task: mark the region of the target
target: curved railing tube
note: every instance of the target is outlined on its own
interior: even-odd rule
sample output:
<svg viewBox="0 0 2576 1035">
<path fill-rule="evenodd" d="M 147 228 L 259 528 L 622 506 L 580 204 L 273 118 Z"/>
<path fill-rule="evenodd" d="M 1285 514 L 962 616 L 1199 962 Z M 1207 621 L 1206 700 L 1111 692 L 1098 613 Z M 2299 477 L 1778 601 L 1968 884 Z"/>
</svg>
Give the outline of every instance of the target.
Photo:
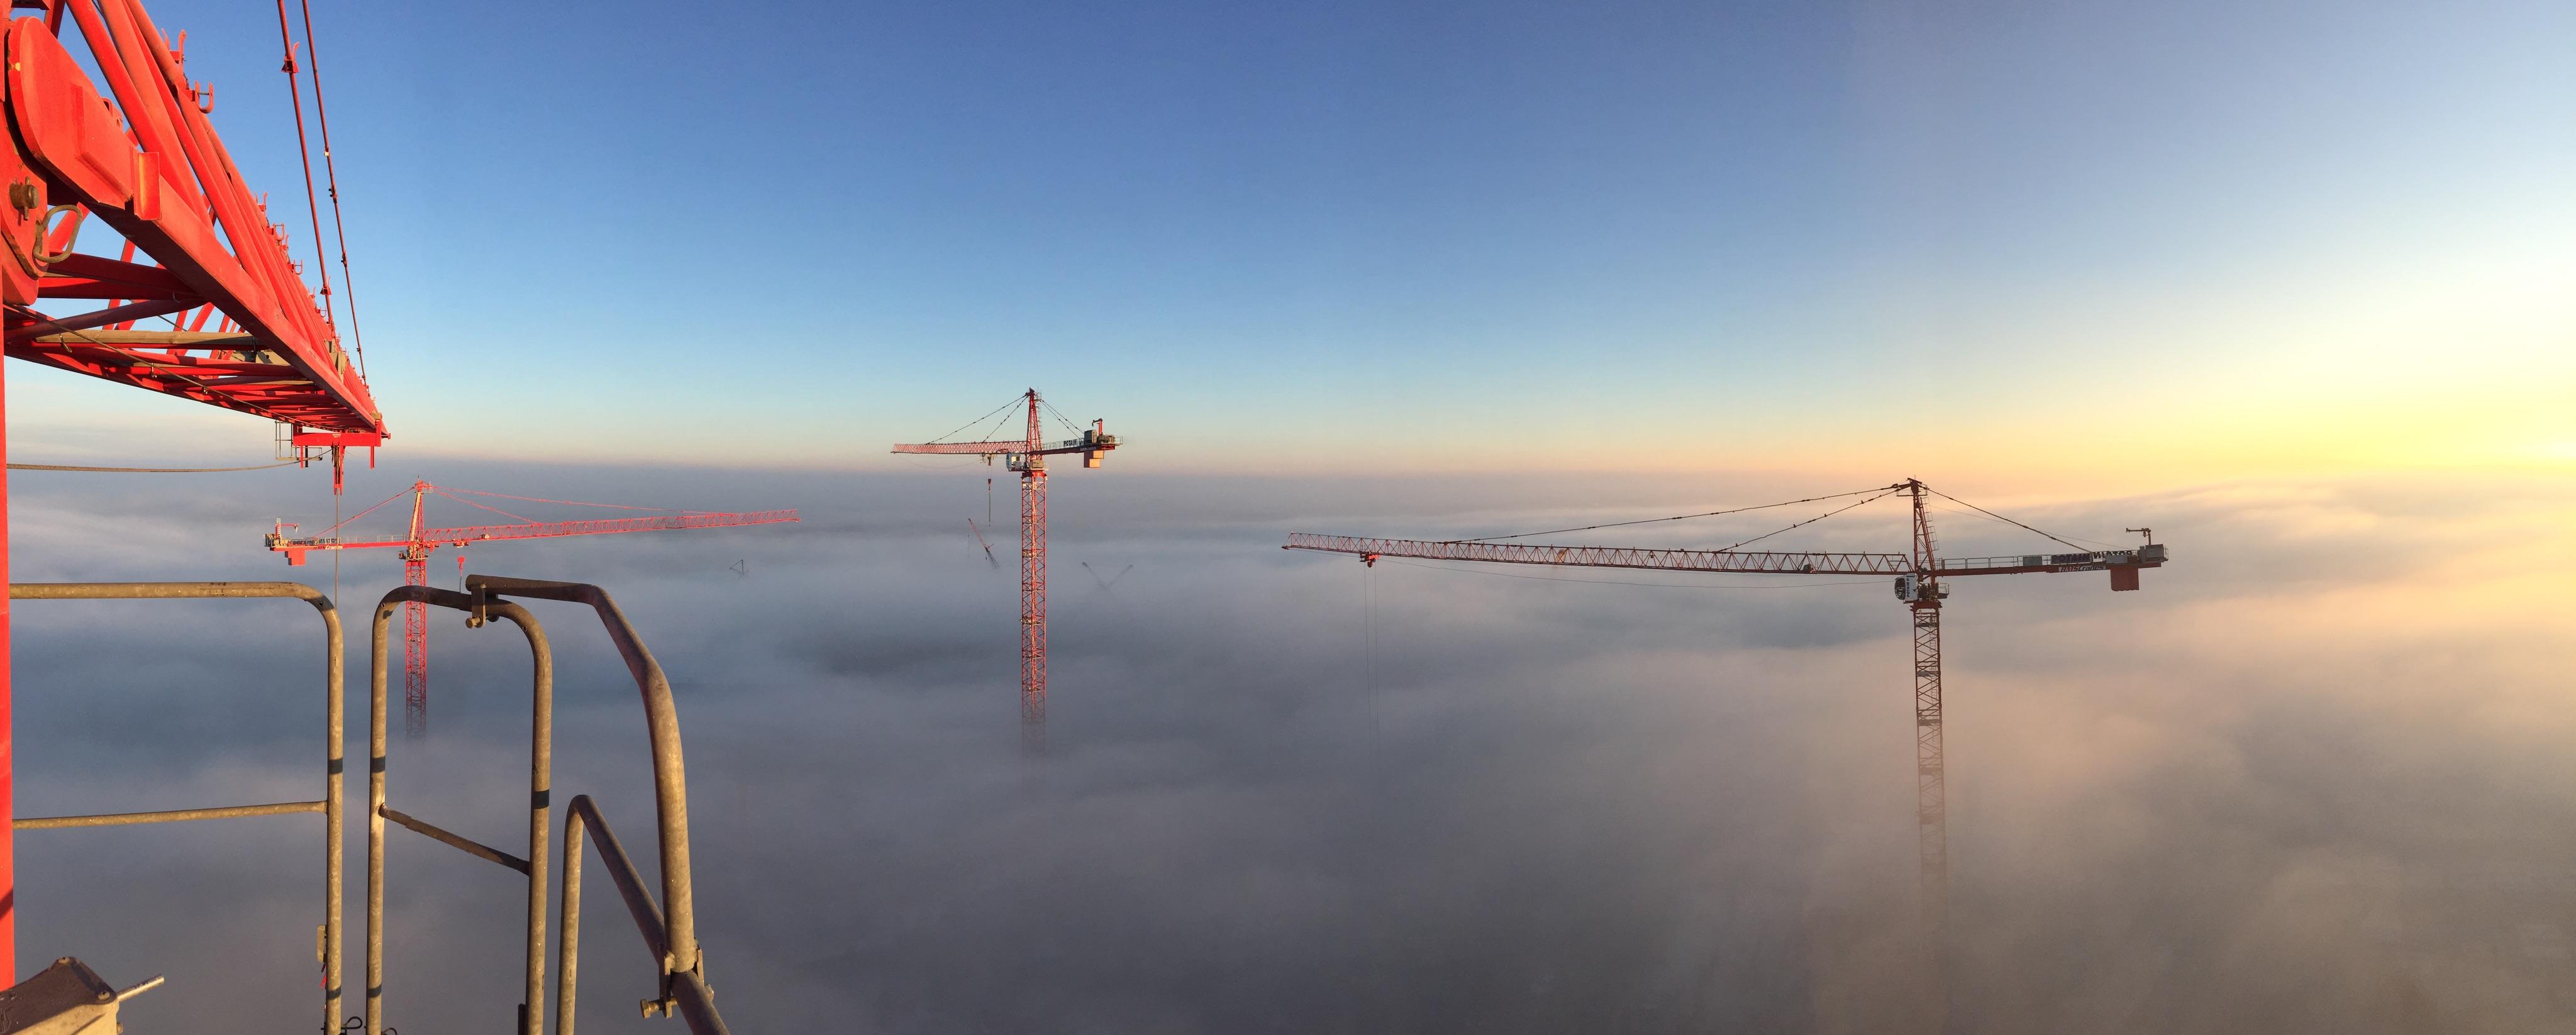
<svg viewBox="0 0 2576 1035">
<path fill-rule="evenodd" d="M 558 1035 L 574 1035 L 575 1029 L 584 828 L 595 834 L 600 857 L 648 948 L 658 959 L 669 959 L 668 939 L 661 911 L 655 906 L 631 860 L 588 795 L 578 795 L 568 804 L 565 825 L 557 996 Z M 667 975 L 660 998 L 643 1002 L 646 1015 L 679 1013 L 695 1035 L 730 1035 L 712 1003 L 712 992 L 699 969 Z"/>
<path fill-rule="evenodd" d="M 695 935 L 684 765 L 677 711 L 666 675 L 607 592 L 594 585 L 478 575 L 468 575 L 465 586 L 478 619 L 483 608 L 496 606 L 500 597 L 543 599 L 585 604 L 593 608 L 636 681 L 645 711 L 653 761 L 662 885 L 662 906 L 667 918 L 665 973 L 674 975 L 698 973 L 700 951 Z"/>
<path fill-rule="evenodd" d="M 390 809 L 387 803 L 388 748 L 387 669 L 389 620 L 399 605 L 413 601 L 467 611 L 472 599 L 457 592 L 423 586 L 402 586 L 387 593 L 378 604 L 371 622 L 367 915 L 365 1033 L 375 1035 L 383 1031 L 384 825 L 387 818 L 471 854 L 524 873 L 528 879 L 524 952 L 524 996 L 518 1032 L 522 1035 L 539 1035 L 543 1029 L 542 1003 L 550 824 L 549 817 L 552 730 L 553 678 L 551 646 L 541 625 L 526 609 L 502 601 L 482 610 L 512 622 L 527 640 L 532 656 L 532 707 L 528 855 L 520 860 Z"/>
</svg>

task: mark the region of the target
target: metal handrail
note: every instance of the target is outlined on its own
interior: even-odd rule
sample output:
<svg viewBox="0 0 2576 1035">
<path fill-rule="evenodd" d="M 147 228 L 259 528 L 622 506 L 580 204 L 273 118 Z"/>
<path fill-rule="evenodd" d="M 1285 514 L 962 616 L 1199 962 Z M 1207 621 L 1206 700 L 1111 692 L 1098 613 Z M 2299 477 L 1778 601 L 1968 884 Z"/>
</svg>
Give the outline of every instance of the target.
<svg viewBox="0 0 2576 1035">
<path fill-rule="evenodd" d="M 528 897 L 521 1035 L 541 1035 L 547 888 L 553 685 L 551 648 L 542 627 L 526 609 L 499 596 L 510 595 L 588 603 L 596 611 L 636 680 L 646 711 L 654 764 L 664 902 L 670 905 L 667 920 L 590 799 L 577 797 L 568 811 L 559 1011 L 567 1035 L 573 1022 L 582 833 L 596 834 L 601 854 L 661 971 L 657 997 L 645 1001 L 647 1012 L 682 1015 L 695 1035 L 727 1035 L 713 1004 L 694 933 L 685 787 L 676 712 L 667 678 L 609 596 L 596 586 L 474 576 L 467 581 L 471 594 L 411 585 L 389 592 L 376 607 L 371 632 L 365 1033 L 383 1035 L 384 821 L 394 822 L 527 876 Z M 386 804 L 388 623 L 396 607 L 410 600 L 468 612 L 470 627 L 499 616 L 519 627 L 531 647 L 533 675 L 528 855 L 523 859 L 394 810 Z M 321 945 L 326 1032 L 348 1031 L 362 1020 L 339 1021 L 343 991 L 343 635 L 337 611 L 328 597 L 309 586 L 291 582 L 11 584 L 11 599 L 171 599 L 294 598 L 310 602 L 323 617 L 326 633 L 326 797 L 322 800 L 142 812 L 15 819 L 15 829 L 94 827 L 321 812 L 326 826 L 326 906 Z"/>
<path fill-rule="evenodd" d="M 696 1035 L 724 1035 L 727 1029 L 714 1007 L 694 934 L 684 774 L 676 712 L 668 680 L 611 598 L 596 586 L 473 575 L 467 578 L 468 594 L 418 585 L 398 587 L 378 602 L 371 628 L 368 916 L 366 1034 L 382 1035 L 384 821 L 388 819 L 464 852 L 524 874 L 529 881 L 525 971 L 526 995 L 518 1028 L 521 1035 L 542 1035 L 542 996 L 552 728 L 552 663 L 550 643 L 535 616 L 503 595 L 581 602 L 593 607 L 637 682 L 647 716 L 654 768 L 664 908 L 655 906 L 634 868 L 587 797 L 576 798 L 566 817 L 564 930 L 557 994 L 561 1030 L 570 1032 L 576 983 L 581 832 L 586 828 L 600 838 L 600 849 L 659 966 L 657 996 L 644 1001 L 649 1011 L 681 1015 Z M 527 636 L 535 662 L 528 856 L 521 858 L 396 811 L 386 804 L 388 626 L 395 609 L 408 601 L 467 611 L 469 627 L 496 616 L 510 620 Z"/>
<path fill-rule="evenodd" d="M 149 582 L 145 583 L 14 583 L 9 586 L 10 600 L 96 600 L 293 598 L 310 603 L 322 616 L 326 633 L 326 738 L 325 799 L 317 801 L 112 814 L 14 819 L 12 829 L 54 829 L 249 817 L 319 811 L 325 816 L 326 898 L 321 950 L 326 1031 L 338 1031 L 342 997 L 343 853 L 343 632 L 331 598 L 311 586 L 293 582 Z"/>
<path fill-rule="evenodd" d="M 480 621 L 483 609 L 500 605 L 499 596 L 544 599 L 585 604 L 593 608 L 636 681 L 646 713 L 654 772 L 660 864 L 669 941 L 664 967 L 668 975 L 698 971 L 699 946 L 694 933 L 694 903 L 690 859 L 684 765 L 677 712 L 666 675 L 607 592 L 594 585 L 469 574 L 464 583 L 476 609 L 468 624 Z"/>
<path fill-rule="evenodd" d="M 582 875 L 582 854 L 584 827 L 596 835 L 600 857 L 644 939 L 648 952 L 667 962 L 669 941 L 663 918 L 628 855 L 588 795 L 578 795 L 569 803 L 565 824 L 557 995 L 558 1035 L 574 1035 Z M 730 1035 L 715 1007 L 701 967 L 667 976 L 659 998 L 643 1000 L 645 1016 L 680 1014 L 695 1035 Z"/>
<path fill-rule="evenodd" d="M 530 646 L 532 661 L 532 714 L 528 854 L 523 860 L 391 809 L 387 803 L 388 756 L 387 671 L 389 620 L 399 605 L 414 601 L 467 611 L 473 602 L 462 593 L 425 586 L 402 586 L 381 597 L 371 621 L 370 710 L 370 762 L 368 816 L 366 991 L 364 1031 L 369 1035 L 382 1033 L 385 823 L 387 819 L 472 855 L 523 873 L 528 881 L 520 1035 L 540 1035 L 543 1029 L 542 1006 L 547 879 L 552 728 L 553 668 L 551 646 L 540 623 L 523 608 L 504 602 L 485 609 L 517 625 Z"/>
</svg>

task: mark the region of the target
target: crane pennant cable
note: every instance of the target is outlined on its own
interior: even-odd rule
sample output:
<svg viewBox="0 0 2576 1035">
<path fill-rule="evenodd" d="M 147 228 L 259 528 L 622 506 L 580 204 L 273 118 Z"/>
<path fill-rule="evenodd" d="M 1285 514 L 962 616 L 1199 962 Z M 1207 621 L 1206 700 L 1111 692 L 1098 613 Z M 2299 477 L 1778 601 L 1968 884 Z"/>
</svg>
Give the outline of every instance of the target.
<svg viewBox="0 0 2576 1035">
<path fill-rule="evenodd" d="M 1905 486 L 1898 484 L 1773 503 L 1674 516 L 1605 523 L 1583 526 L 1463 539 L 1440 540 L 1444 543 L 1477 543 L 1564 533 L 1720 516 L 1876 493 L 1869 498 L 1778 531 L 1783 532 L 1870 502 L 1900 490 Z M 1725 549 L 1733 549 L 1780 532 L 1773 532 Z"/>
<path fill-rule="evenodd" d="M 1436 541 L 1445 544 L 1472 544 L 1538 536 L 1723 516 L 1865 495 L 1866 498 L 1771 532 L 1713 551 L 1723 553 L 1784 533 L 1887 497 L 1906 488 L 1905 482 L 1892 485 L 1766 504 L 1663 517 L 1613 522 L 1529 532 Z M 2079 551 L 2093 549 L 1927 486 L 1925 491 L 1995 520 L 2024 530 Z"/>
</svg>

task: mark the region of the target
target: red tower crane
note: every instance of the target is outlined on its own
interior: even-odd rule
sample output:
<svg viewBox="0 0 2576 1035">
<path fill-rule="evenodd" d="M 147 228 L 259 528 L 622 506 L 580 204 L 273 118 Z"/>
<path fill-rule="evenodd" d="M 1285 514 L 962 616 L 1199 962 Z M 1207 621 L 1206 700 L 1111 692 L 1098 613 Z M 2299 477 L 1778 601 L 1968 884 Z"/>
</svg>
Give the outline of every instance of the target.
<svg viewBox="0 0 2576 1035">
<path fill-rule="evenodd" d="M 329 307 L 327 268 L 321 304 L 290 257 L 285 232 L 246 183 L 210 118 L 211 88 L 188 77 L 181 52 L 137 0 L 12 3 L 39 16 L 11 18 L 0 31 L 0 119 L 9 129 L 0 148 L 0 243 L 12 256 L 0 264 L 0 318 L 8 357 L 293 424 L 303 445 L 330 448 L 336 472 L 345 447 L 378 445 L 388 433 L 362 369 L 343 344 Z M 0 599 L 0 904 L 15 900 L 9 707 L 7 602 Z M 15 980 L 15 909 L 0 908 L 0 984 Z M 112 232 L 111 255 L 74 250 L 90 217 Z M 0 582 L 6 582 L 6 483 L 0 480 Z M 303 89 L 288 61 L 301 138 Z M 67 44 L 75 39 L 88 55 L 76 58 Z"/>
<path fill-rule="evenodd" d="M 2145 534 L 2149 541 L 2135 550 L 2090 550 L 1947 496 L 1911 479 L 1890 486 L 1792 502 L 1800 503 L 1856 496 L 1867 498 L 1788 527 L 1794 528 L 1892 495 L 1907 494 L 1911 503 L 1911 535 L 1905 553 L 1798 552 L 1569 546 L 1493 542 L 1510 536 L 1471 540 L 1424 541 L 1292 533 L 1285 549 L 1355 554 L 1371 566 L 1382 557 L 1499 563 L 1773 575 L 1893 575 L 1894 596 L 1908 608 L 1912 633 L 1919 862 L 1925 914 L 1937 926 L 1946 912 L 1948 872 L 1940 611 L 1950 592 L 1945 579 L 1968 576 L 2107 570 L 2112 591 L 2138 590 L 2140 570 L 2164 565 L 2168 551 L 2144 528 L 2127 530 Z M 1925 495 L 1939 496 L 2084 552 L 1964 558 L 1937 557 Z M 1682 517 L 1714 516 L 1788 505 L 1771 504 Z M 1745 540 L 1739 547 L 1770 535 Z"/>
<path fill-rule="evenodd" d="M 1043 749 L 1046 718 L 1046 633 L 1047 455 L 1081 453 L 1085 468 L 1099 468 L 1104 453 L 1118 447 L 1119 439 L 1105 432 L 1105 421 L 1095 420 L 1091 429 L 1080 429 L 1057 413 L 1056 417 L 1079 437 L 1050 443 L 1042 439 L 1041 408 L 1052 411 L 1033 387 L 1011 402 L 949 434 L 960 433 L 1025 402 L 1027 427 L 1023 438 L 893 445 L 892 453 L 980 455 L 988 465 L 995 456 L 1005 457 L 1007 469 L 1021 473 L 1021 711 L 1024 748 L 1034 751 Z"/>
<path fill-rule="evenodd" d="M 436 548 L 509 540 L 753 525 L 799 521 L 795 509 L 737 513 L 682 511 L 643 517 L 551 522 L 537 522 L 455 494 L 626 510 L 658 509 L 540 499 L 438 487 L 424 480 L 339 523 L 322 536 L 297 538 L 285 534 L 296 525 L 279 521 L 265 540 L 269 550 L 285 554 L 289 566 L 304 565 L 308 551 L 396 548 L 405 565 L 406 584 L 427 585 L 427 563 Z M 408 601 L 404 609 L 406 733 L 416 739 L 427 732 L 427 605 Z M 349 540 L 337 537 L 338 529 L 402 497 L 406 491 L 411 497 L 409 529 L 401 539 Z M 431 493 L 517 519 L 522 523 L 439 528 L 425 527 L 425 501 Z"/>
</svg>

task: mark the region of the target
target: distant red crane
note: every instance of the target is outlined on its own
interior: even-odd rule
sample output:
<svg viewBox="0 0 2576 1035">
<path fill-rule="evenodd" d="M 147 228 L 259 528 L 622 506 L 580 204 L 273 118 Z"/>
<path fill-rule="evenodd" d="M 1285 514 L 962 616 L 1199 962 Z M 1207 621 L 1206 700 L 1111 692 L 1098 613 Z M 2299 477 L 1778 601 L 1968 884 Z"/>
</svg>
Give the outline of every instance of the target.
<svg viewBox="0 0 2576 1035">
<path fill-rule="evenodd" d="M 1915 478 L 1887 486 L 1791 502 L 1795 504 L 1859 496 L 1859 501 L 1789 526 L 1793 529 L 1889 496 L 1906 495 L 1911 501 L 1911 526 L 1907 553 L 1747 551 L 1736 548 L 1780 533 L 1768 533 L 1720 550 L 1571 546 L 1495 542 L 1520 535 L 1437 541 L 1351 537 L 1292 533 L 1285 549 L 1357 554 L 1369 566 L 1384 557 L 1518 564 L 1781 575 L 1892 575 L 1895 597 L 1908 607 L 1912 632 L 1919 860 L 1924 912 L 1937 927 L 1946 912 L 1948 860 L 1946 836 L 1946 777 L 1940 619 L 1950 589 L 1942 580 L 1961 576 L 2107 571 L 2111 591 L 2139 590 L 2141 570 L 2165 565 L 2168 553 L 2147 528 L 2130 528 L 2149 540 L 2133 549 L 2090 550 L 1933 490 Z M 1965 558 L 1938 557 L 1926 508 L 1926 494 L 1935 495 L 2071 547 L 2081 552 Z M 1525 534 L 1540 535 L 1739 513 L 1790 504 L 1770 504 L 1676 517 L 1622 522 Z"/>
<path fill-rule="evenodd" d="M 402 491 L 340 523 L 323 536 L 298 538 L 285 535 L 295 525 L 279 521 L 265 540 L 269 549 L 285 554 L 290 567 L 303 565 L 310 551 L 388 548 L 399 549 L 408 585 L 427 585 L 427 564 L 435 548 L 505 540 L 738 526 L 799 521 L 795 509 L 737 513 L 681 511 L 645 517 L 552 522 L 538 522 L 455 494 L 626 510 L 664 509 L 560 501 L 437 487 L 424 480 L 405 490 L 412 497 L 409 530 L 401 539 L 345 540 L 337 537 L 338 529 L 404 496 Z M 405 687 L 407 735 L 418 738 L 427 732 L 427 606 L 419 602 L 405 603 Z M 517 519 L 522 523 L 438 528 L 425 527 L 425 500 L 431 493 Z"/>
<path fill-rule="evenodd" d="M 994 456 L 1005 456 L 1007 468 L 1021 474 L 1021 676 L 1023 745 L 1030 750 L 1043 749 L 1046 718 L 1046 561 L 1047 521 L 1045 456 L 1081 452 L 1085 468 L 1099 468 L 1103 454 L 1119 445 L 1117 437 L 1105 433 L 1105 421 L 1095 420 L 1091 429 L 1080 429 L 1056 414 L 1079 437 L 1050 443 L 1042 439 L 1041 408 L 1047 408 L 1034 387 L 1012 402 L 952 432 L 952 436 L 975 426 L 1025 401 L 1027 430 L 1021 439 L 895 444 L 891 451 L 901 454 L 954 454 L 981 455 L 988 465 Z"/>
</svg>

